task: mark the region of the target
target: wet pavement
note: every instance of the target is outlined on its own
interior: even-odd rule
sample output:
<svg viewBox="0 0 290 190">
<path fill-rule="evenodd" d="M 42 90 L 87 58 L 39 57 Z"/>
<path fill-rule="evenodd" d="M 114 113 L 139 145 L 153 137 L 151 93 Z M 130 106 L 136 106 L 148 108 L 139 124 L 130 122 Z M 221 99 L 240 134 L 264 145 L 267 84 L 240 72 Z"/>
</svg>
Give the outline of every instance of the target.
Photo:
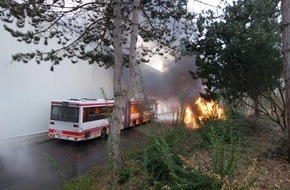
<svg viewBox="0 0 290 190">
<path fill-rule="evenodd" d="M 97 139 L 81 142 L 75 142 L 52 139 L 42 141 L 37 143 L 21 144 L 13 143 L 15 144 L 5 144 L 5 146 L 0 146 L 0 190 L 53 190 L 58 188 L 64 181 L 84 174 L 95 166 L 100 166 L 106 163 L 107 157 L 107 138 L 102 139 Z M 130 145 L 130 140 L 139 138 L 142 134 L 137 128 L 122 131 L 121 136 L 121 147 L 125 148 Z M 142 128 L 146 126 L 138 126 Z"/>
</svg>

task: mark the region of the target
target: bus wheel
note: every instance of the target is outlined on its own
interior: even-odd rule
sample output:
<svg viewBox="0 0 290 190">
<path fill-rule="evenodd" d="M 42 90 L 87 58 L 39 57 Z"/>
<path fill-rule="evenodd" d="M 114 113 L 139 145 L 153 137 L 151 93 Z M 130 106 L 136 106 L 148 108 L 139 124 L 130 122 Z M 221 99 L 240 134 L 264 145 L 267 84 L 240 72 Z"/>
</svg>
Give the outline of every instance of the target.
<svg viewBox="0 0 290 190">
<path fill-rule="evenodd" d="M 102 138 L 106 137 L 107 133 L 107 132 L 106 128 L 103 128 L 101 132 L 101 138 Z"/>
</svg>

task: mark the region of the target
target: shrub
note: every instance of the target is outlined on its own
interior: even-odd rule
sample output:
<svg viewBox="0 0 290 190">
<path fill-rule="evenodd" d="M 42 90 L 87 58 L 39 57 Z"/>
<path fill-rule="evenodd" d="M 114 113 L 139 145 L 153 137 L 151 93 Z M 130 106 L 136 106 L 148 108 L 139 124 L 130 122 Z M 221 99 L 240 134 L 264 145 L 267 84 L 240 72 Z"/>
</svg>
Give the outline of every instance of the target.
<svg viewBox="0 0 290 190">
<path fill-rule="evenodd" d="M 209 148 L 212 156 L 212 160 L 213 172 L 223 177 L 227 176 L 231 179 L 237 163 L 241 137 L 238 130 L 237 126 L 233 124 L 232 120 L 228 120 L 224 121 L 207 121 L 200 131 L 203 141 L 203 145 Z"/>
<path fill-rule="evenodd" d="M 172 136 L 172 131 L 163 136 L 154 134 L 150 136 L 150 140 L 148 144 L 144 147 L 142 156 L 140 157 L 141 159 L 143 173 L 146 179 L 157 189 L 163 188 L 178 189 L 212 189 L 212 190 L 220 188 L 220 185 L 214 180 L 200 173 L 192 168 L 185 167 L 183 162 L 178 155 L 173 152 L 171 147 L 172 143 L 168 143 L 165 139 L 169 139 L 167 135 Z M 173 141 L 175 139 L 170 139 Z M 142 188 L 144 189 L 144 185 Z"/>
<path fill-rule="evenodd" d="M 122 185 L 123 184 L 126 182 L 129 182 L 132 177 L 133 175 L 134 177 L 135 170 L 133 168 L 123 165 L 119 168 L 119 179 L 118 183 Z"/>
<path fill-rule="evenodd" d="M 85 176 L 80 176 L 82 177 L 79 177 L 75 179 L 71 180 L 63 185 L 60 189 L 61 190 L 89 190 L 91 187 L 93 183 L 93 178 Z"/>
</svg>

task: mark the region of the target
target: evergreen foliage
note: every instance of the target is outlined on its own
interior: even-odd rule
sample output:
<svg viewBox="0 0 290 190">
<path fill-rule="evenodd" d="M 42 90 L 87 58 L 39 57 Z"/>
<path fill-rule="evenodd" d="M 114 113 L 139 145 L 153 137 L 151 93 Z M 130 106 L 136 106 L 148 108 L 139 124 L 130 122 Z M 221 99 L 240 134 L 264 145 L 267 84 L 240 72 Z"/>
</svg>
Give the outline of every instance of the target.
<svg viewBox="0 0 290 190">
<path fill-rule="evenodd" d="M 161 136 L 151 135 L 149 144 L 144 149 L 144 154 L 142 154 L 141 161 L 145 171 L 149 177 L 149 179 L 154 187 L 158 189 L 167 187 L 171 189 L 186 189 L 190 190 L 199 189 L 219 189 L 220 185 L 213 179 L 211 179 L 197 171 L 192 168 L 188 168 L 184 167 L 184 163 L 178 155 L 172 151 L 172 147 L 169 146 L 165 139 Z"/>
<path fill-rule="evenodd" d="M 81 177 L 74 179 L 65 184 L 60 188 L 58 189 L 61 190 L 90 190 L 92 186 L 93 180 L 93 178 L 91 177 L 81 176 Z"/>
<path fill-rule="evenodd" d="M 113 33 L 113 0 L 95 0 L 89 1 L 73 0 L 69 1 L 57 0 L 52 1 L 48 0 L 25 0 L 21 1 L 13 0 L 0 1 L 0 19 L 5 23 L 4 28 L 14 37 L 20 42 L 38 45 L 43 44 L 47 46 L 47 50 L 39 49 L 33 52 L 20 52 L 12 56 L 14 60 L 26 63 L 30 60 L 34 59 L 38 63 L 45 61 L 50 61 L 54 65 L 58 64 L 66 58 L 70 59 L 72 63 L 77 63 L 79 59 L 88 61 L 89 64 L 97 63 L 99 66 L 108 68 L 114 65 Z M 154 54 L 178 56 L 178 47 L 177 45 L 179 40 L 191 36 L 193 32 L 193 27 L 187 27 L 192 25 L 193 14 L 187 12 L 187 0 L 170 1 L 168 0 L 148 1 L 144 0 L 140 2 L 140 10 L 139 35 L 142 39 L 144 43 L 139 48 L 138 63 L 147 62 Z M 129 57 L 130 36 L 132 23 L 131 16 L 134 8 L 131 0 L 123 0 L 121 7 L 122 21 L 121 25 L 122 35 L 122 46 L 124 54 L 124 65 L 128 65 Z M 146 42 L 153 42 L 154 46 L 151 44 Z"/>
<path fill-rule="evenodd" d="M 281 45 L 281 40 L 279 24 L 279 20 L 280 16 L 278 6 L 279 1 L 267 0 L 247 1 L 239 0 L 230 5 L 228 4 L 225 8 L 223 14 L 218 18 L 213 11 L 209 11 L 199 16 L 197 23 L 198 32 L 195 41 L 187 45 L 189 51 L 194 52 L 197 56 L 196 62 L 197 68 L 196 72 L 190 72 L 193 78 L 201 78 L 202 82 L 206 88 L 205 96 L 216 99 L 221 95 L 224 99 L 233 100 L 248 97 L 257 101 L 258 96 L 269 90 L 281 85 L 282 72 Z"/>
<path fill-rule="evenodd" d="M 204 126 L 200 129 L 200 133 L 203 137 L 203 142 L 206 147 L 210 147 L 212 150 L 212 156 L 213 172 L 223 177 L 228 177 L 231 181 L 238 161 L 240 141 L 241 141 L 241 135 L 238 128 L 237 121 L 234 126 L 231 119 L 226 121 L 207 121 Z"/>
</svg>

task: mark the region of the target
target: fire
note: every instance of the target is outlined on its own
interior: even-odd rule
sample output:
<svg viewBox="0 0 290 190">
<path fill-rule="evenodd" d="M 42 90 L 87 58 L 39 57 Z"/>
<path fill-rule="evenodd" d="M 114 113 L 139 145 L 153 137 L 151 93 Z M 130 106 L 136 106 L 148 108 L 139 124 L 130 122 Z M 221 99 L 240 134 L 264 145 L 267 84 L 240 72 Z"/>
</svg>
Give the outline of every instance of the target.
<svg viewBox="0 0 290 190">
<path fill-rule="evenodd" d="M 207 101 L 200 97 L 199 97 L 197 101 L 196 100 L 195 105 L 197 109 L 198 114 L 198 118 L 200 121 L 211 118 L 224 119 L 225 119 L 225 116 L 223 108 L 217 103 L 212 100 L 211 101 Z"/>
<path fill-rule="evenodd" d="M 194 114 L 192 109 L 189 106 L 186 108 L 184 121 L 186 125 L 190 126 L 193 128 L 198 128 L 198 125 L 195 119 L 196 118 L 202 123 L 205 119 L 214 118 L 219 119 L 223 119 L 227 118 L 225 116 L 224 110 L 221 105 L 212 100 L 211 101 L 207 101 L 200 97 L 199 97 L 195 103 L 194 104 L 196 113 Z"/>
<path fill-rule="evenodd" d="M 185 111 L 185 116 L 184 121 L 187 125 L 188 124 L 191 122 L 193 115 L 192 117 L 193 114 L 190 108 L 188 106 Z"/>
<path fill-rule="evenodd" d="M 195 129 L 199 128 L 194 115 L 192 110 L 189 106 L 187 107 L 186 107 L 184 120 L 185 124 L 191 128 Z"/>
</svg>

